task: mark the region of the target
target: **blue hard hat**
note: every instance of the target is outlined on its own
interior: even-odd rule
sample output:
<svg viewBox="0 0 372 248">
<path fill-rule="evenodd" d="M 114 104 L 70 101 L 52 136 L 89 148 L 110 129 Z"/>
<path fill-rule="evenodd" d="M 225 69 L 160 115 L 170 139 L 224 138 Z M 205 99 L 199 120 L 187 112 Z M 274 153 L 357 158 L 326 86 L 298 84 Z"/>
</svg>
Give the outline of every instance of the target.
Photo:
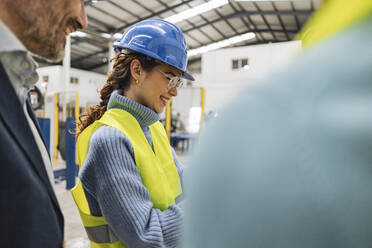
<svg viewBox="0 0 372 248">
<path fill-rule="evenodd" d="M 113 43 L 113 47 L 117 53 L 123 49 L 129 49 L 143 54 L 155 59 L 159 60 L 180 70 L 183 72 L 182 77 L 189 80 L 194 81 L 194 79 L 190 74 L 186 72 L 187 60 L 187 55 L 186 42 L 182 31 L 174 24 L 161 19 L 147 19 L 130 26 L 125 32 L 121 38 Z"/>
</svg>

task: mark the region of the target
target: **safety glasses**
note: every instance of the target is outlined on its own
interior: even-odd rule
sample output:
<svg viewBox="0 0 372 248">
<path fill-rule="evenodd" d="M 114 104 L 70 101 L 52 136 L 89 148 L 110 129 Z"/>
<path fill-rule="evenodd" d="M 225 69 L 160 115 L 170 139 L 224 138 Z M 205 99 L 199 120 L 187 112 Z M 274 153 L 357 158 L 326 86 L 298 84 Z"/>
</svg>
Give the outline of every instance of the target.
<svg viewBox="0 0 372 248">
<path fill-rule="evenodd" d="M 165 76 L 169 82 L 168 83 L 168 90 L 169 90 L 176 87 L 177 89 L 181 88 L 183 84 L 183 80 L 179 77 L 178 76 L 170 77 L 164 72 L 159 69 L 156 68 L 156 70 L 157 70 Z"/>
</svg>

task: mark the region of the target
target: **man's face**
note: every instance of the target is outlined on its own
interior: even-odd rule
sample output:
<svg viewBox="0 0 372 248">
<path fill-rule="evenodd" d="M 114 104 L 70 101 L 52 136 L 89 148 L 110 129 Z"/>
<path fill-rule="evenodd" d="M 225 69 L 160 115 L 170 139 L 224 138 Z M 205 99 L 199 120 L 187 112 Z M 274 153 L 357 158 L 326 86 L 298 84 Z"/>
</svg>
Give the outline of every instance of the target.
<svg viewBox="0 0 372 248">
<path fill-rule="evenodd" d="M 84 29 L 87 25 L 87 18 L 84 7 L 84 0 L 13 0 L 18 5 L 15 11 L 18 19 L 20 19 L 18 23 L 19 27 L 15 27 L 20 31 L 17 36 L 29 51 L 36 55 L 44 58 L 50 61 L 58 61 L 62 59 L 64 54 L 64 49 L 66 42 L 66 37 L 69 33 L 74 32 L 77 28 Z"/>
</svg>

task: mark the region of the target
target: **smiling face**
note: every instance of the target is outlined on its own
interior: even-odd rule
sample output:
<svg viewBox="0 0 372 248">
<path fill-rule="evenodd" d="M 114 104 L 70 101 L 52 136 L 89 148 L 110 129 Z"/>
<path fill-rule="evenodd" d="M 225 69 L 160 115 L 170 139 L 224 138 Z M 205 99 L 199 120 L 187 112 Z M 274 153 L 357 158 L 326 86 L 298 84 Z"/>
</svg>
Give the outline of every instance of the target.
<svg viewBox="0 0 372 248">
<path fill-rule="evenodd" d="M 167 104 L 167 102 L 177 95 L 177 88 L 172 88 L 168 89 L 169 78 L 176 76 L 181 76 L 181 71 L 171 66 L 162 63 L 156 66 L 150 71 L 146 71 L 142 69 L 137 59 L 131 63 L 132 81 L 131 86 L 127 92 L 126 96 L 147 107 L 151 109 L 157 113 L 162 113 Z"/>
<path fill-rule="evenodd" d="M 4 0 L 3 6 L 3 11 L 1 11 L 1 18 L 4 22 L 13 32 L 28 50 L 34 54 L 52 61 L 58 61 L 63 58 L 66 41 L 66 37 L 69 33 L 74 31 L 78 28 L 83 29 L 87 27 L 87 18 L 84 7 L 84 0 Z"/>
</svg>

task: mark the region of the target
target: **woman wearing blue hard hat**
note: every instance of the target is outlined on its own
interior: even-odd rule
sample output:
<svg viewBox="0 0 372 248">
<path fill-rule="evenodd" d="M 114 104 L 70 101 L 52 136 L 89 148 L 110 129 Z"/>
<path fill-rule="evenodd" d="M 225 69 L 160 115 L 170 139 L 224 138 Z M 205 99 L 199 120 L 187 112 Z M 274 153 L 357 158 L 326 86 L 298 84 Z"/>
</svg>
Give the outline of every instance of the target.
<svg viewBox="0 0 372 248">
<path fill-rule="evenodd" d="M 148 19 L 131 26 L 114 45 L 117 54 L 114 60 L 113 70 L 101 92 L 101 102 L 80 117 L 77 146 L 78 162 L 80 167 L 79 182 L 72 192 L 92 247 L 176 247 L 180 239 L 183 213 L 178 204 L 182 197 L 181 177 L 182 167 L 169 143 L 164 127 L 159 122 L 159 115 L 171 99 L 177 95 L 177 90 L 182 84 L 182 78 L 193 80 L 192 76 L 186 72 L 187 54 L 185 39 L 181 30 L 173 24 L 160 19 Z"/>
</svg>

